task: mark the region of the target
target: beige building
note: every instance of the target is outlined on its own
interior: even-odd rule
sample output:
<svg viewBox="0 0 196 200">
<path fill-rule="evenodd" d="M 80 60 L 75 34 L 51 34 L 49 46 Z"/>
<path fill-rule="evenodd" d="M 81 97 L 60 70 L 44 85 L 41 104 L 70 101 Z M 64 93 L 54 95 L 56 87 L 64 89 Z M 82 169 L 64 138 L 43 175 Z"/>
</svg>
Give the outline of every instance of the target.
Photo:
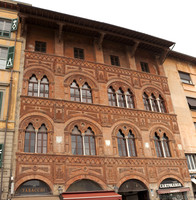
<svg viewBox="0 0 196 200">
<path fill-rule="evenodd" d="M 18 115 L 18 95 L 19 91 L 18 88 L 20 73 L 20 67 L 21 51 L 23 42 L 20 38 L 20 27 L 18 22 L 18 18 L 17 3 L 13 1 L 0 1 L 0 199 L 10 199 L 11 187 L 13 180 L 12 176 L 13 158 L 13 146 L 14 138 L 16 127 L 16 115 Z"/>
<path fill-rule="evenodd" d="M 184 152 L 186 156 L 193 187 L 194 192 L 196 193 L 196 184 L 195 186 L 196 181 L 195 176 L 196 178 L 196 85 L 196 58 L 190 56 L 175 52 L 170 52 L 169 55 L 163 65 L 165 70 L 166 75 L 168 78 L 168 82 L 174 109 L 177 115 L 177 119 L 181 135 L 183 146 Z"/>
</svg>

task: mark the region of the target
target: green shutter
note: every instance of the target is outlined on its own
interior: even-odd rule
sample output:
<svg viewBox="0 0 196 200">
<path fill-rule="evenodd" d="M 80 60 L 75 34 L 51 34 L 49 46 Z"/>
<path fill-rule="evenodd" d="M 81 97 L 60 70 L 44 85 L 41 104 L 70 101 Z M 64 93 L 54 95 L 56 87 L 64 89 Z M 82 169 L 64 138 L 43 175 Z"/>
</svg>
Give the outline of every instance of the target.
<svg viewBox="0 0 196 200">
<path fill-rule="evenodd" d="M 13 19 L 11 25 L 11 30 L 12 32 L 17 30 L 18 24 L 18 19 Z"/>
<path fill-rule="evenodd" d="M 14 47 L 9 47 L 8 49 L 8 53 L 6 65 L 6 69 L 12 68 L 13 66 L 14 61 L 14 57 L 15 47 L 13 46 Z"/>
<path fill-rule="evenodd" d="M 3 144 L 0 144 L 0 169 L 2 167 L 3 153 Z"/>
<path fill-rule="evenodd" d="M 1 119 L 1 114 L 2 106 L 3 96 L 3 92 L 0 92 L 0 117 Z"/>
</svg>

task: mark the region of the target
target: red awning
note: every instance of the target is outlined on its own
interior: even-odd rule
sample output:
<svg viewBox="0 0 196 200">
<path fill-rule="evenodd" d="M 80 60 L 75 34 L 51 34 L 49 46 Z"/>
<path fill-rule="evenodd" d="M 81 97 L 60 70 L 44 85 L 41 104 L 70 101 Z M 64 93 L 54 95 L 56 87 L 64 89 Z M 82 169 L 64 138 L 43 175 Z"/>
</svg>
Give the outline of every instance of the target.
<svg viewBox="0 0 196 200">
<path fill-rule="evenodd" d="M 160 189 L 157 191 L 159 195 L 160 194 L 172 193 L 176 193 L 190 191 L 190 188 L 188 187 L 182 187 L 180 188 L 176 188 L 164 189 Z"/>
<path fill-rule="evenodd" d="M 122 200 L 122 199 L 121 195 L 118 194 L 113 191 L 91 191 L 89 192 L 66 192 L 61 194 L 60 197 L 61 200 L 86 200 L 84 199 L 93 200 Z"/>
</svg>

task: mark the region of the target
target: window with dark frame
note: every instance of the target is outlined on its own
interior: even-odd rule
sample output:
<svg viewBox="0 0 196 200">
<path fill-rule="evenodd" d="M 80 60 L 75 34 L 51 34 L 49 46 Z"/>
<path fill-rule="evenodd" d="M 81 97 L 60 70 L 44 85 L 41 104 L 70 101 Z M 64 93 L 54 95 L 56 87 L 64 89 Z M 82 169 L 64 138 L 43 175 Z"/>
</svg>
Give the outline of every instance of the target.
<svg viewBox="0 0 196 200">
<path fill-rule="evenodd" d="M 47 153 L 47 143 L 48 139 L 47 130 L 44 124 L 42 124 L 42 125 L 39 129 L 37 135 L 37 153 Z"/>
<path fill-rule="evenodd" d="M 142 71 L 145 72 L 149 73 L 150 72 L 149 69 L 148 63 L 144 62 L 140 62 L 141 68 Z"/>
<path fill-rule="evenodd" d="M 74 58 L 76 58 L 84 60 L 84 49 L 78 48 L 74 48 Z"/>
<path fill-rule="evenodd" d="M 96 155 L 95 140 L 94 134 L 91 128 L 89 127 L 86 131 L 84 135 L 84 140 L 85 146 L 84 144 L 85 148 L 85 155 Z"/>
<path fill-rule="evenodd" d="M 28 96 L 36 96 L 37 98 L 38 94 L 38 81 L 35 75 L 32 75 L 30 79 L 29 78 L 28 91 Z"/>
<path fill-rule="evenodd" d="M 155 96 L 154 95 L 153 93 L 151 96 L 151 98 L 152 108 L 154 112 L 159 112 L 158 104 Z"/>
<path fill-rule="evenodd" d="M 158 157 L 163 157 L 163 151 L 162 150 L 160 137 L 156 134 L 158 133 L 155 133 L 154 138 L 155 148 L 157 156 Z"/>
<path fill-rule="evenodd" d="M 179 71 L 179 73 L 180 79 L 182 83 L 192 84 L 191 78 L 189 73 L 187 73 Z"/>
<path fill-rule="evenodd" d="M 46 42 L 39 41 L 35 41 L 35 51 L 39 52 L 46 53 Z"/>
<path fill-rule="evenodd" d="M 171 157 L 171 155 L 169 145 L 169 140 L 165 133 L 164 134 L 162 138 L 163 148 L 163 150 L 166 158 L 167 157 Z"/>
<path fill-rule="evenodd" d="M 76 81 L 75 80 L 71 83 L 70 88 L 70 93 L 71 101 L 75 101 L 80 102 L 81 100 L 80 93 L 80 89 Z"/>
<path fill-rule="evenodd" d="M 128 108 L 135 108 L 133 95 L 131 91 L 130 92 L 129 88 L 126 94 L 127 102 Z"/>
<path fill-rule="evenodd" d="M 132 158 L 133 155 L 133 157 L 137 155 L 136 152 L 135 137 L 131 130 L 129 130 L 128 139 L 128 144 L 129 154 Z"/>
<path fill-rule="evenodd" d="M 121 130 L 120 129 L 117 135 L 118 148 L 119 156 L 127 156 L 126 141 L 125 137 Z"/>
<path fill-rule="evenodd" d="M 88 103 L 92 103 L 92 98 L 91 89 L 87 83 L 85 83 L 82 87 L 82 102 Z"/>
<path fill-rule="evenodd" d="M 189 107 L 192 111 L 196 111 L 196 98 L 189 97 L 185 97 L 187 98 L 187 102 L 189 106 Z"/>
<path fill-rule="evenodd" d="M 126 107 L 126 104 L 125 97 L 124 93 L 120 87 L 118 91 L 117 90 L 118 102 L 118 106 L 121 107 Z"/>
<path fill-rule="evenodd" d="M 35 134 L 35 130 L 32 124 L 30 123 L 26 129 L 25 134 L 24 148 L 24 152 L 36 153 L 35 152 L 35 138 L 36 140 Z"/>
<path fill-rule="evenodd" d="M 119 57 L 114 55 L 110 55 L 111 63 L 111 65 L 118 66 L 120 66 L 120 62 Z"/>
<path fill-rule="evenodd" d="M 49 96 L 49 82 L 46 76 L 45 76 L 41 79 L 40 84 L 40 91 L 39 96 L 42 97 L 48 98 Z"/>
<path fill-rule="evenodd" d="M 151 108 L 149 99 L 147 94 L 145 92 L 143 95 L 143 101 L 145 109 L 145 110 L 150 111 L 151 111 Z"/>
<path fill-rule="evenodd" d="M 0 36 L 5 37 L 10 37 L 11 29 L 11 27 L 12 21 L 7 19 L 0 19 Z"/>
<path fill-rule="evenodd" d="M 186 156 L 188 167 L 188 169 L 192 171 L 196 171 L 196 154 L 187 154 L 184 156 Z"/>
<path fill-rule="evenodd" d="M 109 105 L 112 106 L 117 106 L 116 95 L 116 94 L 113 88 L 111 87 L 109 87 L 108 90 L 108 95 Z"/>
</svg>

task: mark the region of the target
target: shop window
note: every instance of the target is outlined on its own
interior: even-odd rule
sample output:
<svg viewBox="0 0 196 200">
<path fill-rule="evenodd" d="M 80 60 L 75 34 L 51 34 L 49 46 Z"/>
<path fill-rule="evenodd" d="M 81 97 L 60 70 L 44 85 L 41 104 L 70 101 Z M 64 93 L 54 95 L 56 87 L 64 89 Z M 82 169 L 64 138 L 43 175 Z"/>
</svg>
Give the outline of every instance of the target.
<svg viewBox="0 0 196 200">
<path fill-rule="evenodd" d="M 189 73 L 187 73 L 179 71 L 179 73 L 180 79 L 182 83 L 192 84 L 191 78 Z"/>
<path fill-rule="evenodd" d="M 46 53 L 46 42 L 39 41 L 35 41 L 35 51 L 39 52 Z"/>
<path fill-rule="evenodd" d="M 169 144 L 169 140 L 165 133 L 164 134 L 162 138 L 159 137 L 157 133 L 155 133 L 154 138 L 155 149 L 156 151 L 157 157 L 171 157 L 170 149 Z"/>
<path fill-rule="evenodd" d="M 149 73 L 150 72 L 149 69 L 148 63 L 142 62 L 140 62 L 141 68 L 142 71 L 145 72 Z"/>
<path fill-rule="evenodd" d="M 42 124 L 40 128 L 37 130 L 32 126 L 34 125 L 30 123 L 26 129 L 25 134 L 24 151 L 24 152 L 37 153 L 47 153 L 47 145 L 48 139 L 47 130 L 44 124 Z"/>
<path fill-rule="evenodd" d="M 16 31 L 18 26 L 18 19 L 8 19 L 0 18 L 0 36 L 3 37 L 10 37 L 10 35 L 12 31 Z"/>
<path fill-rule="evenodd" d="M 74 101 L 87 103 L 91 103 L 93 102 L 92 99 L 92 92 L 90 86 L 89 87 L 88 83 L 84 83 L 84 85 L 80 88 L 76 81 L 75 80 L 71 83 L 70 88 L 70 95 L 71 101 Z"/>
<path fill-rule="evenodd" d="M 187 163 L 188 165 L 188 169 L 192 171 L 196 171 L 196 154 L 186 154 Z"/>
<path fill-rule="evenodd" d="M 15 48 L 14 46 L 12 47 L 1 47 L 0 45 L 0 69 L 8 69 L 13 67 L 14 59 Z"/>
<path fill-rule="evenodd" d="M 118 56 L 110 55 L 111 65 L 120 66 L 120 61 Z"/>
<path fill-rule="evenodd" d="M 117 93 L 112 87 L 111 85 L 108 89 L 108 95 L 109 105 L 112 106 L 116 106 L 126 108 L 133 108 L 135 107 L 133 97 L 133 95 L 129 88 L 124 94 L 124 92 L 120 87 L 117 91 Z"/>
<path fill-rule="evenodd" d="M 49 82 L 46 76 L 44 75 L 42 79 L 40 80 L 37 79 L 35 75 L 32 75 L 29 80 L 28 89 L 28 96 L 41 97 L 43 97 L 48 98 L 49 96 Z"/>
<path fill-rule="evenodd" d="M 119 156 L 136 156 L 135 139 L 134 135 L 130 129 L 128 136 L 126 138 L 125 136 L 121 130 L 120 129 L 117 135 L 117 139 L 118 147 Z"/>
<path fill-rule="evenodd" d="M 84 49 L 78 48 L 74 48 L 74 58 L 82 59 L 83 61 L 84 57 Z"/>
<path fill-rule="evenodd" d="M 75 155 L 96 155 L 95 138 L 95 137 L 94 133 L 90 127 L 83 133 L 79 130 L 77 126 L 76 125 L 72 131 L 71 136 L 71 142 L 72 154 Z"/>
<path fill-rule="evenodd" d="M 194 111 L 196 111 L 196 98 L 186 97 L 187 99 L 188 104 L 190 109 Z"/>
</svg>

